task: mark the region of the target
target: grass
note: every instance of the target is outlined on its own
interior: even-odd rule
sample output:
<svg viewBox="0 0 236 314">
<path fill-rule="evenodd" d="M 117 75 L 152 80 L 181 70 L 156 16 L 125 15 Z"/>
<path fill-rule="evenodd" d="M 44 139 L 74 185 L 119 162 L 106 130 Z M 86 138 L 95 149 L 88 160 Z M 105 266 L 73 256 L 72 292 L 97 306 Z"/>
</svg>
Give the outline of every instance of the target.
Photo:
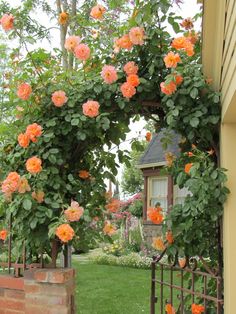
<svg viewBox="0 0 236 314">
<path fill-rule="evenodd" d="M 151 277 L 151 271 L 149 270 L 115 266 L 94 264 L 86 257 L 80 257 L 80 262 L 74 261 L 74 266 L 76 270 L 76 294 L 77 314 L 134 314 L 149 313 L 150 309 Z M 163 307 L 170 302 L 170 288 L 164 286 L 163 293 Z M 160 287 L 157 283 L 156 290 L 156 295 L 158 299 L 156 306 L 156 312 L 161 313 Z M 181 271 L 176 271 L 173 275 L 173 284 L 181 286 Z M 181 293 L 177 290 L 173 290 L 173 304 L 176 309 L 179 307 L 179 300 L 178 295 Z M 170 282 L 170 272 L 165 270 L 163 274 L 164 282 Z M 202 285 L 196 281 L 196 291 L 201 292 Z M 185 307 L 190 307 L 191 303 L 191 297 L 185 302 Z M 161 278 L 160 269 L 156 270 L 156 278 Z M 189 288 L 187 279 L 184 279 L 183 286 Z"/>
<path fill-rule="evenodd" d="M 77 272 L 76 279 L 76 292 L 77 314 L 130 314 L 149 313 L 150 283 L 150 270 L 142 270 L 123 267 L 93 264 L 89 262 L 83 263 L 73 262 Z"/>
</svg>

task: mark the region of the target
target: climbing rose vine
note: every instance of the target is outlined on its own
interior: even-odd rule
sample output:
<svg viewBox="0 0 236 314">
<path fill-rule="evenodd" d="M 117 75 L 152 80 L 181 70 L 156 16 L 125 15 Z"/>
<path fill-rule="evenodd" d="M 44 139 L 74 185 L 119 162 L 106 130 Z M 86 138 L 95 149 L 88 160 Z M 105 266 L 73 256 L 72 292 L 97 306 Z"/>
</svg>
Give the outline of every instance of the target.
<svg viewBox="0 0 236 314">
<path fill-rule="evenodd" d="M 140 115 L 155 121 L 157 132 L 162 127 L 166 127 L 182 135 L 180 158 L 167 153 L 167 171 L 172 174 L 176 183 L 181 187 L 187 187 L 191 193 L 183 205 L 175 206 L 165 218 L 160 207 L 149 209 L 149 217 L 156 224 L 163 223 L 163 236 L 153 239 L 153 246 L 160 251 L 166 249 L 171 256 L 181 249 L 187 255 L 217 256 L 217 236 L 219 221 L 228 190 L 222 185 L 226 179 L 224 171 L 217 167 L 218 149 L 218 126 L 220 119 L 219 94 L 211 90 L 208 79 L 203 76 L 199 62 L 200 56 L 200 34 L 193 28 L 196 18 L 182 19 L 174 14 L 173 3 L 180 5 L 181 1 L 120 1 L 107 0 L 97 4 L 89 0 L 80 5 L 78 0 L 67 6 L 63 1 L 57 1 L 57 6 L 44 0 L 24 1 L 21 6 L 12 8 L 5 0 L 0 3 L 1 27 L 5 36 L 19 42 L 18 48 L 9 53 L 9 63 L 4 76 L 4 103 L 13 106 L 8 126 L 17 131 L 6 135 L 0 150 L 1 162 L 2 193 L 1 197 L 3 240 L 7 238 L 6 225 L 12 217 L 12 237 L 20 247 L 23 242 L 36 260 L 42 249 L 52 256 L 51 245 L 59 250 L 65 243 L 72 241 L 74 245 L 92 241 L 99 237 L 110 236 L 117 231 L 112 218 L 117 204 L 107 201 L 105 179 L 114 180 L 117 173 L 117 163 L 110 146 L 116 145 L 119 162 L 128 162 L 128 155 L 118 148 L 129 129 L 130 119 L 135 119 Z M 60 27 L 60 49 L 51 47 L 49 52 L 34 45 L 50 36 L 50 28 Z M 36 8 L 45 12 L 52 27 L 47 28 L 34 19 L 33 12 Z M 166 30 L 167 22 L 172 28 L 170 35 Z M 147 141 L 151 141 L 151 134 L 147 133 Z M 214 155 L 208 153 L 212 148 Z M 211 239 L 211 243 L 206 242 L 207 238 Z"/>
</svg>

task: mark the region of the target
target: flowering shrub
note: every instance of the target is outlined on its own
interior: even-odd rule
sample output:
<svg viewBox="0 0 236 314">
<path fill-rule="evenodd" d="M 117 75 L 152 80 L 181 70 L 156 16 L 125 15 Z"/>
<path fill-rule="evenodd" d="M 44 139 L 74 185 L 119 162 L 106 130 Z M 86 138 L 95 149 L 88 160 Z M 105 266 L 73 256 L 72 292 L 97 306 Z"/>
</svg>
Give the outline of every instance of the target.
<svg viewBox="0 0 236 314">
<path fill-rule="evenodd" d="M 99 252 L 95 253 L 90 257 L 92 262 L 99 264 L 105 265 L 120 266 L 136 268 L 145 269 L 150 269 L 151 266 L 152 258 L 147 257 L 139 255 L 138 253 L 132 253 L 125 255 L 120 256 L 120 257 L 108 254 L 102 253 L 97 253 Z"/>
<path fill-rule="evenodd" d="M 19 243 L 25 241 L 27 247 L 35 258 L 43 248 L 50 254 L 50 241 L 62 245 L 96 229 L 98 235 L 113 235 L 117 229 L 106 216 L 105 184 L 104 179 L 113 179 L 118 174 L 115 156 L 110 149 L 113 144 L 119 147 L 129 129 L 128 125 L 131 118 L 140 114 L 174 130 L 184 137 L 182 148 L 183 155 L 177 159 L 169 157 L 170 172 L 178 185 L 188 187 L 192 194 L 185 203 L 174 208 L 166 221 L 164 232 L 172 230 L 174 242 L 168 246 L 168 253 L 173 254 L 180 247 L 190 254 L 200 252 L 205 255 L 215 255 L 216 242 L 212 240 L 218 227 L 227 191 L 222 185 L 226 179 L 223 170 L 217 168 L 217 158 L 205 154 L 212 147 L 218 156 L 218 126 L 220 119 L 219 94 L 212 91 L 208 80 L 202 75 L 201 66 L 198 62 L 200 54 L 198 35 L 192 28 L 193 21 L 182 21 L 181 26 L 172 8 L 173 1 L 169 0 L 131 2 L 107 0 L 104 6 L 89 0 L 79 7 L 77 0 L 67 7 L 59 0 L 57 8 L 50 2 L 37 0 L 25 3 L 15 9 L 2 0 L 0 5 L 1 26 L 10 40 L 19 37 L 24 48 L 13 52 L 5 82 L 7 92 L 3 98 L 4 105 L 12 103 L 17 119 L 8 119 L 19 133 L 6 136 L 0 150 L 2 189 L 1 201 L 5 210 L 6 223 L 13 216 L 12 234 Z M 49 35 L 49 30 L 34 20 L 32 13 L 35 8 L 42 8 L 60 28 L 61 48 L 48 52 L 42 49 L 28 49 L 28 44 L 37 43 Z M 74 215 L 65 213 L 72 200 L 85 210 L 77 212 L 75 222 Z M 151 216 L 157 224 L 163 221 L 162 213 L 152 211 Z M 196 156 L 190 157 L 183 153 L 189 151 L 194 142 L 197 146 Z M 128 162 L 127 154 L 118 148 L 119 162 Z M 165 29 L 168 21 L 177 35 L 167 33 Z M 146 102 L 155 105 L 147 107 Z"/>
</svg>

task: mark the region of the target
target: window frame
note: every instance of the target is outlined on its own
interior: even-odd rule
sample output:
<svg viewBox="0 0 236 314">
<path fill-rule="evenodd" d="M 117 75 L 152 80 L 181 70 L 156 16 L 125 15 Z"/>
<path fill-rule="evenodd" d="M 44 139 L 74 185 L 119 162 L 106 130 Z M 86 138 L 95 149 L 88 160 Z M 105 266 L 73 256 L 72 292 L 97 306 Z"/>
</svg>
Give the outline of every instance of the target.
<svg viewBox="0 0 236 314">
<path fill-rule="evenodd" d="M 159 177 L 167 177 L 168 182 L 167 183 L 167 214 L 171 209 L 173 205 L 173 187 L 174 189 L 173 182 L 173 178 L 169 175 L 164 175 L 160 173 L 162 168 L 163 167 L 158 167 L 156 168 L 151 168 L 141 169 L 143 170 L 144 182 L 144 197 L 143 216 L 143 221 L 147 224 L 153 224 L 151 221 L 147 220 L 147 211 L 150 206 L 149 205 L 150 197 L 150 193 L 149 180 Z"/>
</svg>

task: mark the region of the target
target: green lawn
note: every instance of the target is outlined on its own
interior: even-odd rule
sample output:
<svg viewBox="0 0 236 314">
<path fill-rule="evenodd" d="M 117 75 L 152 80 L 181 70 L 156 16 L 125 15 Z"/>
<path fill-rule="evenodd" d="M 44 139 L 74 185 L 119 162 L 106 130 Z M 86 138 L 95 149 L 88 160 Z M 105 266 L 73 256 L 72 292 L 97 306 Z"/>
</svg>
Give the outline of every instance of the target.
<svg viewBox="0 0 236 314">
<path fill-rule="evenodd" d="M 151 275 L 149 270 L 142 270 L 123 267 L 102 265 L 98 265 L 87 262 L 88 263 L 82 263 L 74 262 L 74 266 L 76 269 L 76 292 L 77 314 L 130 314 L 149 313 L 150 283 L 151 285 L 150 277 Z"/>
</svg>

